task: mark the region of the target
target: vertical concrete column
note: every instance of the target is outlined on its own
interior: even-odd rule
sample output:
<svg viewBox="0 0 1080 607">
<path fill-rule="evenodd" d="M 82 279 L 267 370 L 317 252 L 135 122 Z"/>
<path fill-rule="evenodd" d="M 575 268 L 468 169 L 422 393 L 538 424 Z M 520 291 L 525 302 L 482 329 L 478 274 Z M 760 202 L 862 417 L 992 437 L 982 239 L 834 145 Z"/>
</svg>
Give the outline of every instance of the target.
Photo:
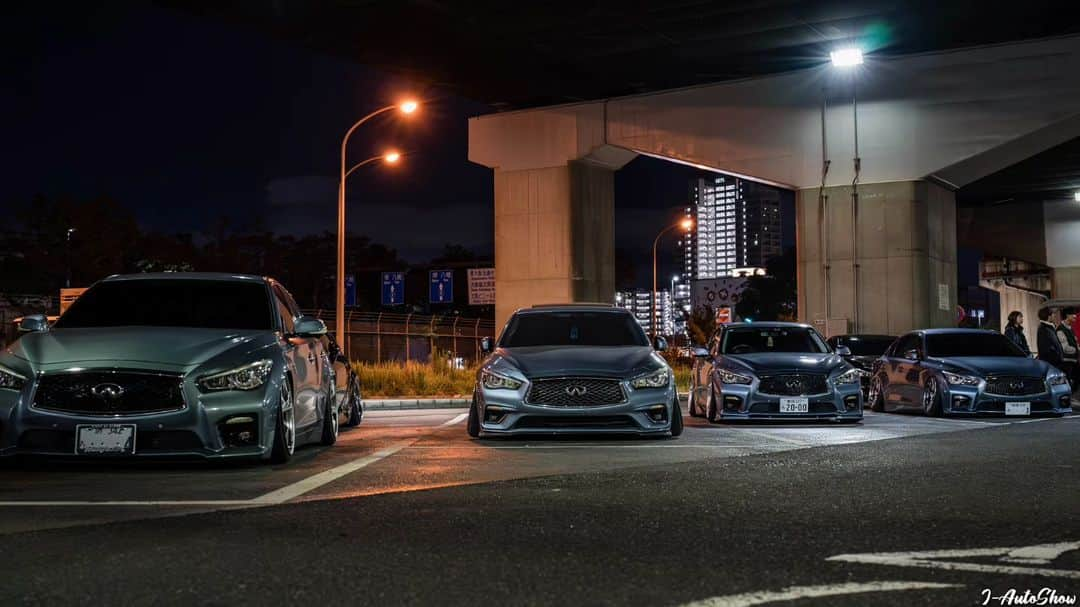
<svg viewBox="0 0 1080 607">
<path fill-rule="evenodd" d="M 1080 232 L 1080 206 L 1070 199 L 1043 203 L 1043 210 L 1047 265 L 1053 267 L 1053 297 L 1057 299 L 1080 299 L 1080 240 L 1077 236 Z"/>
<path fill-rule="evenodd" d="M 796 203 L 799 319 L 830 335 L 845 332 L 897 334 L 918 328 L 954 326 L 957 300 L 956 235 L 956 207 L 953 192 L 925 180 L 858 185 L 858 218 L 852 212 L 851 186 L 825 187 L 823 205 L 817 188 L 798 190 Z"/>
<path fill-rule="evenodd" d="M 614 294 L 614 170 L 583 161 L 573 160 L 562 166 L 516 170 L 495 170 L 495 215 L 496 325 L 500 330 L 515 309 L 544 303 L 593 302 L 612 302 Z"/>
</svg>

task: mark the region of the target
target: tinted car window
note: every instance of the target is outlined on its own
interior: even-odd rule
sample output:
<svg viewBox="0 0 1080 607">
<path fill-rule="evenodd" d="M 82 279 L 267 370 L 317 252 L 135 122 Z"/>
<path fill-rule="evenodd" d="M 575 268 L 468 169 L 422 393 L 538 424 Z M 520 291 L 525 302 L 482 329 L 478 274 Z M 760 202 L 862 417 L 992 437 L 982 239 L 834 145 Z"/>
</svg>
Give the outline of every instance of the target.
<svg viewBox="0 0 1080 607">
<path fill-rule="evenodd" d="M 1020 350 L 1014 343 L 1000 334 L 989 332 L 985 333 L 943 333 L 929 334 L 926 339 L 927 355 L 933 357 L 960 357 L 979 356 L 1002 357 L 1026 357 L 1025 353 Z"/>
<path fill-rule="evenodd" d="M 809 353 L 824 353 L 829 351 L 827 346 L 816 332 L 802 328 L 741 328 L 726 330 L 723 335 L 721 349 L 722 354 L 744 354 L 770 352 Z"/>
<path fill-rule="evenodd" d="M 267 289 L 263 283 L 186 279 L 142 279 L 105 282 L 99 283 L 86 291 L 54 325 L 58 328 L 112 327 L 119 326 L 148 326 L 256 330 L 272 330 L 274 326 Z"/>
<path fill-rule="evenodd" d="M 908 351 L 913 350 L 921 350 L 921 341 L 918 334 L 910 334 L 900 338 L 896 345 L 892 350 L 891 355 L 898 358 L 903 358 Z"/>
<path fill-rule="evenodd" d="M 526 313 L 514 315 L 499 343 L 504 347 L 557 346 L 649 346 L 649 341 L 634 317 L 627 313 L 611 312 L 565 312 Z"/>
<path fill-rule="evenodd" d="M 883 354 L 896 339 L 892 337 L 876 336 L 853 336 L 846 338 L 836 340 L 836 346 L 843 345 L 848 347 L 854 356 L 875 356 Z"/>
</svg>

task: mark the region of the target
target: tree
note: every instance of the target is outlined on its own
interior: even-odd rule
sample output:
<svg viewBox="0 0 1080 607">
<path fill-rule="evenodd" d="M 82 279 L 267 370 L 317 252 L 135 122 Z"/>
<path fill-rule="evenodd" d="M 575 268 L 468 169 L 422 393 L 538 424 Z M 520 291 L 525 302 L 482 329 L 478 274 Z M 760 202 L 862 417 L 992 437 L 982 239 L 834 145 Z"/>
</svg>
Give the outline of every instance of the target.
<svg viewBox="0 0 1080 607">
<path fill-rule="evenodd" d="M 704 345 L 708 343 L 716 329 L 716 312 L 711 306 L 703 305 L 692 310 L 687 319 L 687 328 L 690 338 L 691 344 Z"/>
</svg>

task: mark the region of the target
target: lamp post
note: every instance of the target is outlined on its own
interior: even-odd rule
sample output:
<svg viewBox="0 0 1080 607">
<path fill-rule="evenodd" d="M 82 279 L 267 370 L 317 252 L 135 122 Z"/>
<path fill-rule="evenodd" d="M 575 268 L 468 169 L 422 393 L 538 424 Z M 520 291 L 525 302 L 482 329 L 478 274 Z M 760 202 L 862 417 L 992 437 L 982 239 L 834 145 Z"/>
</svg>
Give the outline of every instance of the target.
<svg viewBox="0 0 1080 607">
<path fill-rule="evenodd" d="M 859 272 L 860 266 L 858 262 L 858 185 L 861 169 L 861 159 L 859 153 L 857 88 L 857 71 L 853 71 L 851 76 L 852 82 L 852 98 L 854 147 L 853 168 L 854 174 L 852 182 L 851 201 L 852 282 L 853 304 L 852 325 L 848 330 L 854 333 L 859 331 L 859 299 Z M 831 61 L 834 67 L 855 70 L 863 63 L 863 52 L 857 47 L 849 47 L 836 50 L 830 53 Z"/>
<path fill-rule="evenodd" d="M 336 259 L 336 289 L 335 334 L 341 348 L 347 352 L 345 329 L 344 301 L 345 297 L 345 232 L 346 228 L 345 207 L 346 191 L 345 185 L 346 176 L 356 169 L 376 159 L 384 157 L 391 163 L 397 162 L 401 155 L 396 153 L 393 161 L 386 155 L 366 160 L 347 170 L 346 165 L 346 149 L 349 138 L 357 128 L 369 120 L 379 115 L 396 109 L 407 115 L 416 112 L 419 104 L 411 99 L 400 104 L 390 105 L 378 109 L 361 118 L 349 128 L 342 139 L 340 155 L 340 174 L 338 200 L 337 240 Z"/>
<path fill-rule="evenodd" d="M 72 265 L 71 244 L 72 234 L 76 232 L 76 228 L 68 228 L 66 234 L 66 271 L 65 288 L 71 288 L 72 270 Z"/>
<path fill-rule="evenodd" d="M 651 299 L 652 305 L 650 326 L 654 340 L 659 335 L 658 326 L 657 301 L 657 252 L 659 241 L 664 234 L 674 229 L 681 228 L 687 231 L 691 230 L 694 224 L 692 219 L 686 218 L 661 230 L 656 237 L 653 244 L 653 275 Z"/>
</svg>

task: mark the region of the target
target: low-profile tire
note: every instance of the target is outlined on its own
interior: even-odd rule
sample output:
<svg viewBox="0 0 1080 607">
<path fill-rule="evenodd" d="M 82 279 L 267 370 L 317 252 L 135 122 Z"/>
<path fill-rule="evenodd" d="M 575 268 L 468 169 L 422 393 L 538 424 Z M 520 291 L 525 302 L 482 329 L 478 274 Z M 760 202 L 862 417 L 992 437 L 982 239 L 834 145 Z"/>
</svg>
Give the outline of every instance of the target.
<svg viewBox="0 0 1080 607">
<path fill-rule="evenodd" d="M 348 427 L 355 427 L 360 425 L 363 415 L 362 402 L 359 388 L 355 381 L 350 382 L 349 391 L 347 397 L 349 401 L 348 418 L 346 425 Z"/>
<path fill-rule="evenodd" d="M 874 412 L 884 412 L 884 396 L 882 384 L 880 377 L 876 377 L 872 380 L 869 392 L 869 408 Z"/>
<path fill-rule="evenodd" d="M 469 411 L 467 422 L 467 432 L 470 437 L 477 438 L 480 436 L 480 424 L 476 400 L 474 398 Z"/>
<path fill-rule="evenodd" d="M 326 399 L 327 405 L 324 413 L 320 443 L 324 446 L 331 446 L 335 444 L 337 440 L 339 432 L 340 412 L 337 407 L 336 400 L 332 396 Z"/>
<path fill-rule="evenodd" d="M 286 378 L 282 383 L 280 389 L 280 400 L 272 445 L 270 461 L 274 464 L 284 464 L 290 460 L 295 450 L 296 444 L 295 419 L 294 414 L 295 409 L 290 380 Z"/>
<path fill-rule="evenodd" d="M 672 406 L 672 411 L 671 428 L 670 432 L 672 438 L 679 437 L 682 433 L 684 427 L 680 403 L 677 395 Z"/>
<path fill-rule="evenodd" d="M 696 394 L 698 390 L 692 387 L 688 394 L 688 413 L 691 417 L 700 418 L 705 416 L 704 412 L 698 408 Z"/>
<path fill-rule="evenodd" d="M 932 376 L 928 378 L 924 387 L 923 402 L 923 407 L 925 415 L 931 417 L 938 417 L 942 416 L 942 408 L 940 387 L 936 378 Z"/>
<path fill-rule="evenodd" d="M 719 423 L 717 416 L 716 400 L 714 388 L 710 385 L 709 391 L 708 406 L 707 404 L 706 419 L 711 423 Z"/>
</svg>

